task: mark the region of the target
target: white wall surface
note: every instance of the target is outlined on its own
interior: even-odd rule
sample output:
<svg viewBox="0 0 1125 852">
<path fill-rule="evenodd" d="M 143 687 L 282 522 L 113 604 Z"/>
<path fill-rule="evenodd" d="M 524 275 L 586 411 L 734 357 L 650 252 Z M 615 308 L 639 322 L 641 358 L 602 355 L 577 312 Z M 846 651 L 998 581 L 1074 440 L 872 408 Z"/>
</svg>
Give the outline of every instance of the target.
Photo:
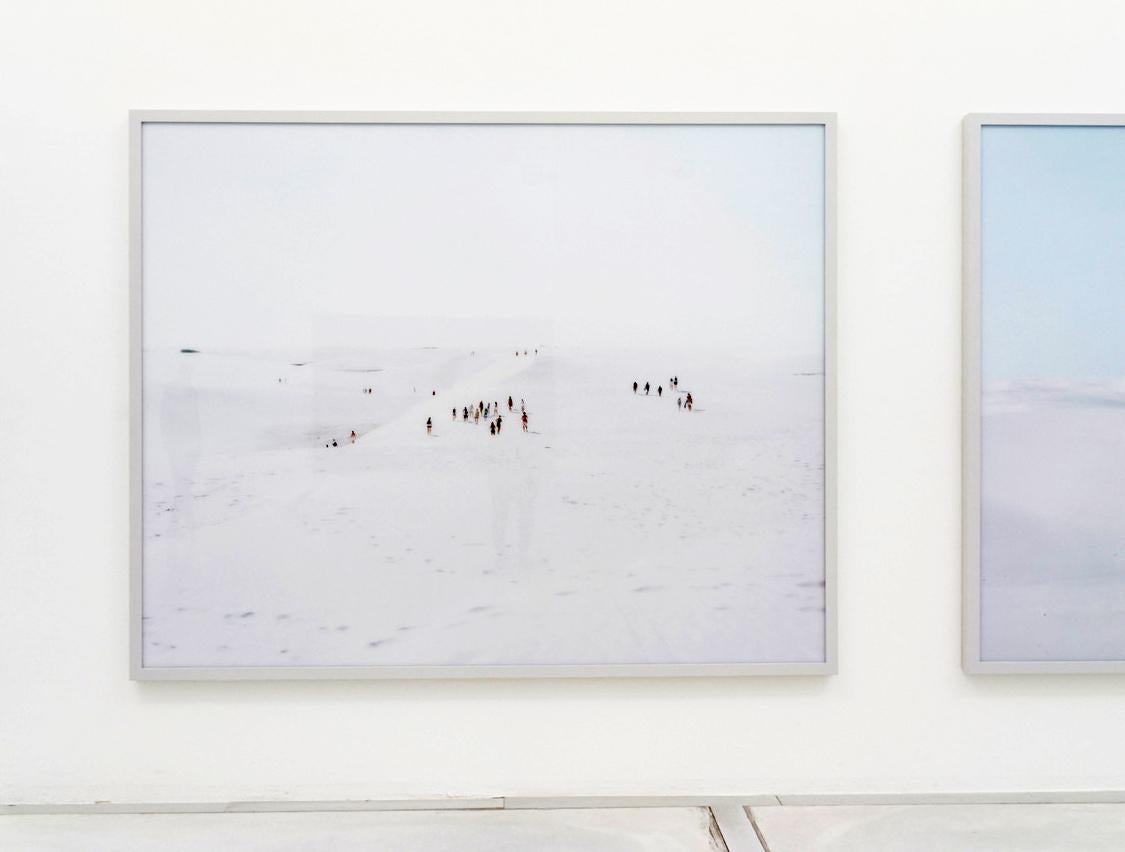
<svg viewBox="0 0 1125 852">
<path fill-rule="evenodd" d="M 969 111 L 1125 111 L 1125 8 L 1120 3 L 974 0 L 826 2 L 670 2 L 602 0 L 435 2 L 19 2 L 0 0 L 0 676 L 0 802 L 394 798 L 441 795 L 1125 789 L 1125 677 L 966 677 L 959 668 L 959 408 L 960 118 Z M 824 110 L 839 114 L 839 676 L 819 679 L 479 682 L 132 683 L 128 679 L 127 573 L 127 109 L 132 108 L 682 110 Z"/>
</svg>

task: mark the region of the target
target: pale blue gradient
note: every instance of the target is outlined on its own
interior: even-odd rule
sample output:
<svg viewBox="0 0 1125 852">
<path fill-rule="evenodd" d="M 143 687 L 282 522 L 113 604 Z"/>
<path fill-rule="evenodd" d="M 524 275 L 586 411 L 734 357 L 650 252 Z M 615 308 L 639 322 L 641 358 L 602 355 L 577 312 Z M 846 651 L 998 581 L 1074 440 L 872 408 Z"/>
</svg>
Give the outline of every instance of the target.
<svg viewBox="0 0 1125 852">
<path fill-rule="evenodd" d="M 387 335 L 396 322 L 404 334 L 418 327 L 418 320 L 446 320 L 446 335 L 416 334 L 409 343 L 454 345 L 453 328 L 467 329 L 461 343 L 497 338 L 497 326 L 523 328 L 519 339 L 549 340 L 537 328 L 550 323 L 552 343 L 612 347 L 744 348 L 765 359 L 819 356 L 823 348 L 825 138 L 822 126 L 616 126 L 149 124 L 144 128 L 144 337 L 146 347 L 258 349 L 372 345 L 378 320 L 380 345 L 408 345 Z"/>
<path fill-rule="evenodd" d="M 1125 127 L 991 126 L 982 130 L 982 363 L 985 382 L 1037 379 L 1083 380 L 1125 376 Z"/>
</svg>

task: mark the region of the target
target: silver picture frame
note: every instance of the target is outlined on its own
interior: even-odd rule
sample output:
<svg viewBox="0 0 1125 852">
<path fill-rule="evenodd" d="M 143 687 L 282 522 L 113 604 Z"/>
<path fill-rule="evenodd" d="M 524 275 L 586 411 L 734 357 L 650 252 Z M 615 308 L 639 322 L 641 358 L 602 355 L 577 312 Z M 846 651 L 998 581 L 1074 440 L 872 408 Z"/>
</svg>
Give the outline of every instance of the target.
<svg viewBox="0 0 1125 852">
<path fill-rule="evenodd" d="M 1006 660 L 982 659 L 981 570 L 982 448 L 982 131 L 988 126 L 1069 127 L 1125 126 L 1125 114 L 980 113 L 967 115 L 963 121 L 963 199 L 962 406 L 962 669 L 969 674 L 1096 674 L 1125 673 L 1125 660 Z"/>
<path fill-rule="evenodd" d="M 130 171 L 130 674 L 133 681 L 535 678 L 814 676 L 837 673 L 836 452 L 836 118 L 834 113 L 648 112 L 408 112 L 136 110 L 129 113 Z M 823 662 L 696 663 L 577 665 L 446 665 L 170 667 L 145 666 L 143 658 L 142 635 L 143 538 L 142 353 L 144 278 L 144 241 L 142 211 L 143 152 L 142 132 L 145 125 L 157 123 L 259 124 L 487 124 L 510 125 L 817 125 L 824 129 L 824 481 L 824 522 L 825 642 Z"/>
</svg>

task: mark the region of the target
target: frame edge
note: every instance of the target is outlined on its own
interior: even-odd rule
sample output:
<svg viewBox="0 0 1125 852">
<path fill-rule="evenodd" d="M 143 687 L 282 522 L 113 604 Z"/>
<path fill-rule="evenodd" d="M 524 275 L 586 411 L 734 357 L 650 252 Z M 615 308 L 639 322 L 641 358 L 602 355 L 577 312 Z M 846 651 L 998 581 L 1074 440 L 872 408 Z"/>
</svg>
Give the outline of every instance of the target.
<svg viewBox="0 0 1125 852">
<path fill-rule="evenodd" d="M 983 129 L 988 126 L 1125 127 L 1125 113 L 969 113 L 963 118 L 962 267 L 962 553 L 962 670 L 967 675 L 1089 675 L 1125 674 L 1125 660 L 984 660 L 981 653 L 980 564 L 981 477 L 980 468 L 982 458 L 981 399 L 982 286 L 981 155 Z"/>
<path fill-rule="evenodd" d="M 142 160 L 143 115 L 137 111 L 129 111 L 129 356 L 129 433 L 130 437 L 129 458 L 130 626 L 129 630 L 130 642 L 129 664 L 130 680 L 140 680 L 143 672 L 143 430 L 142 383 L 143 355 L 143 319 Z"/>
<path fill-rule="evenodd" d="M 836 112 L 650 112 L 417 111 L 177 110 L 130 109 L 128 113 L 130 146 L 129 259 L 130 305 L 130 681 L 142 682 L 326 680 L 511 679 L 602 678 L 821 677 L 838 675 L 838 633 L 836 548 L 836 138 Z M 143 659 L 143 330 L 143 128 L 146 123 L 185 123 L 426 124 L 498 124 L 797 125 L 824 126 L 824 225 L 825 491 L 825 657 L 823 661 L 800 662 L 585 664 L 442 666 L 145 667 Z"/>
</svg>

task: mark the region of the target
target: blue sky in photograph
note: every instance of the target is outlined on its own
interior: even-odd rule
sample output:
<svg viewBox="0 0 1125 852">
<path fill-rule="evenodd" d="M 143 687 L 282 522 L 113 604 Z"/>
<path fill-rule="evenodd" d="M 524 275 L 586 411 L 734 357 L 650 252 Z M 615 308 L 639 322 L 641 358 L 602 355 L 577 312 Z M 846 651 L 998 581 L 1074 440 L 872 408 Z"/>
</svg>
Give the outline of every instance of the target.
<svg viewBox="0 0 1125 852">
<path fill-rule="evenodd" d="M 984 381 L 1040 379 L 1086 380 L 1125 376 L 1125 127 L 990 126 L 982 130 L 982 359 Z"/>
</svg>

